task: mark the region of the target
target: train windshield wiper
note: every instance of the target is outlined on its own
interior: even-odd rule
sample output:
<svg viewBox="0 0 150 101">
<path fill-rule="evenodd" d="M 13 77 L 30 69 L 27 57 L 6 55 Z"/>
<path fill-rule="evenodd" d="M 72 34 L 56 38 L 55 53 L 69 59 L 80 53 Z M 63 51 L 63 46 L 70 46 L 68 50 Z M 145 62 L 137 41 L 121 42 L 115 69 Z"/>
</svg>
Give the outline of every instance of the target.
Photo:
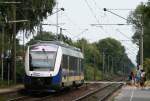
<svg viewBox="0 0 150 101">
<path fill-rule="evenodd" d="M 45 50 L 44 47 L 42 50 L 43 52 L 46 56 L 46 62 L 49 63 L 48 60 L 48 55 Z"/>
</svg>

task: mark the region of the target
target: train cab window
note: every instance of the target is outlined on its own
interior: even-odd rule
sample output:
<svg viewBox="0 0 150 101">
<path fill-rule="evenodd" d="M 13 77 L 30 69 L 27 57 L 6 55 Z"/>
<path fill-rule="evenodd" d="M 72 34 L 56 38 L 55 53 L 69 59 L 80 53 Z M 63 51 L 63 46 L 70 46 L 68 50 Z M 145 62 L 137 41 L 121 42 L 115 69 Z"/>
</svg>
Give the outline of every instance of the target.
<svg viewBox="0 0 150 101">
<path fill-rule="evenodd" d="M 29 61 L 30 67 L 30 71 L 49 71 L 47 70 L 51 71 L 54 70 L 54 69 L 56 58 L 58 46 L 56 45 L 50 44 L 48 45 L 42 44 L 38 45 L 35 45 L 30 47 L 30 54 L 29 52 L 30 56 Z"/>
<path fill-rule="evenodd" d="M 32 61 L 32 57 L 30 53 L 29 56 L 29 62 L 30 70 L 33 71 Z"/>
<path fill-rule="evenodd" d="M 31 51 L 30 54 L 32 56 L 29 56 L 33 58 L 29 58 L 31 59 L 28 61 L 32 62 L 30 64 L 31 67 L 30 68 L 31 72 L 33 69 L 35 71 L 40 70 L 44 71 L 47 70 L 45 71 L 49 70 L 53 70 L 54 68 L 56 56 L 56 52 L 50 52 L 36 51 Z"/>
</svg>

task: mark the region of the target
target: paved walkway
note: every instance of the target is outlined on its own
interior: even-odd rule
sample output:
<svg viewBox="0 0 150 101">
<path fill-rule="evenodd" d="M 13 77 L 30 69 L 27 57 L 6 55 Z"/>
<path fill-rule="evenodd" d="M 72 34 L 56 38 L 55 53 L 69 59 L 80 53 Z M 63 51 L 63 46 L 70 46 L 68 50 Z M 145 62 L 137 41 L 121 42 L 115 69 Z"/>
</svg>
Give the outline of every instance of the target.
<svg viewBox="0 0 150 101">
<path fill-rule="evenodd" d="M 18 85 L 16 86 L 11 87 L 9 88 L 0 88 L 0 94 L 12 92 L 14 92 L 18 90 L 23 89 L 25 87 L 22 85 Z"/>
<path fill-rule="evenodd" d="M 121 92 L 120 93 L 116 98 L 115 96 L 115 101 L 150 101 L 150 86 L 149 88 L 147 87 L 142 89 L 140 88 L 128 86 L 124 87 L 123 87 Z"/>
</svg>

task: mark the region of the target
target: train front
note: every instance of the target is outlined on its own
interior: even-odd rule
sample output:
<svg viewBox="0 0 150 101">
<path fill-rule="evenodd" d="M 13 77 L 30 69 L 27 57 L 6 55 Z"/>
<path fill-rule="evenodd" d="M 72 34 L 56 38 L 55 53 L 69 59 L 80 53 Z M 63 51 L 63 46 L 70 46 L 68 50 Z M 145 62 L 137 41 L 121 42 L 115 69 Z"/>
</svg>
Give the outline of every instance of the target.
<svg viewBox="0 0 150 101">
<path fill-rule="evenodd" d="M 24 80 L 24 84 L 26 89 L 35 90 L 55 90 L 59 88 L 61 80 L 61 72 L 59 68 L 60 66 L 61 59 L 60 55 L 62 54 L 58 53 L 59 46 L 52 44 L 39 44 L 28 47 L 26 54 L 25 61 L 25 70 L 26 74 Z"/>
</svg>

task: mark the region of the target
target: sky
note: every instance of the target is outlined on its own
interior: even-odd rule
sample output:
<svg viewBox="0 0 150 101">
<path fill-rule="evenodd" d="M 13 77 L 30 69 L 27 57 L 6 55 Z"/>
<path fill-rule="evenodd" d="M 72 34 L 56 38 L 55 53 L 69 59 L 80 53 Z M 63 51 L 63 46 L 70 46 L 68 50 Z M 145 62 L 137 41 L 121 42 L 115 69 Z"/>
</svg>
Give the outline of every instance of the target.
<svg viewBox="0 0 150 101">
<path fill-rule="evenodd" d="M 138 50 L 138 46 L 137 46 L 131 42 L 131 38 L 134 33 L 133 27 L 130 25 L 119 26 L 115 25 L 111 26 L 106 25 L 92 26 L 90 25 L 93 24 L 126 24 L 126 20 L 125 20 L 114 15 L 108 12 L 104 12 L 102 8 L 106 8 L 115 13 L 125 18 L 127 18 L 132 10 L 134 10 L 138 4 L 139 5 L 142 2 L 147 2 L 147 0 L 57 0 L 58 4 L 59 9 L 60 8 L 64 7 L 65 11 L 58 12 L 58 16 L 60 25 L 63 29 L 67 29 L 62 31 L 64 35 L 66 35 L 74 40 L 79 40 L 77 39 L 85 38 L 90 42 L 95 42 L 101 39 L 103 39 L 109 37 L 114 38 L 122 43 L 123 46 L 125 46 L 126 52 L 131 60 L 136 66 L 136 55 Z M 43 23 L 54 24 L 56 24 L 56 14 L 53 14 L 43 21 Z M 43 26 L 43 30 L 46 31 L 50 31 L 56 33 L 56 26 Z M 54 12 L 57 10 L 55 6 L 54 11 Z"/>
</svg>

